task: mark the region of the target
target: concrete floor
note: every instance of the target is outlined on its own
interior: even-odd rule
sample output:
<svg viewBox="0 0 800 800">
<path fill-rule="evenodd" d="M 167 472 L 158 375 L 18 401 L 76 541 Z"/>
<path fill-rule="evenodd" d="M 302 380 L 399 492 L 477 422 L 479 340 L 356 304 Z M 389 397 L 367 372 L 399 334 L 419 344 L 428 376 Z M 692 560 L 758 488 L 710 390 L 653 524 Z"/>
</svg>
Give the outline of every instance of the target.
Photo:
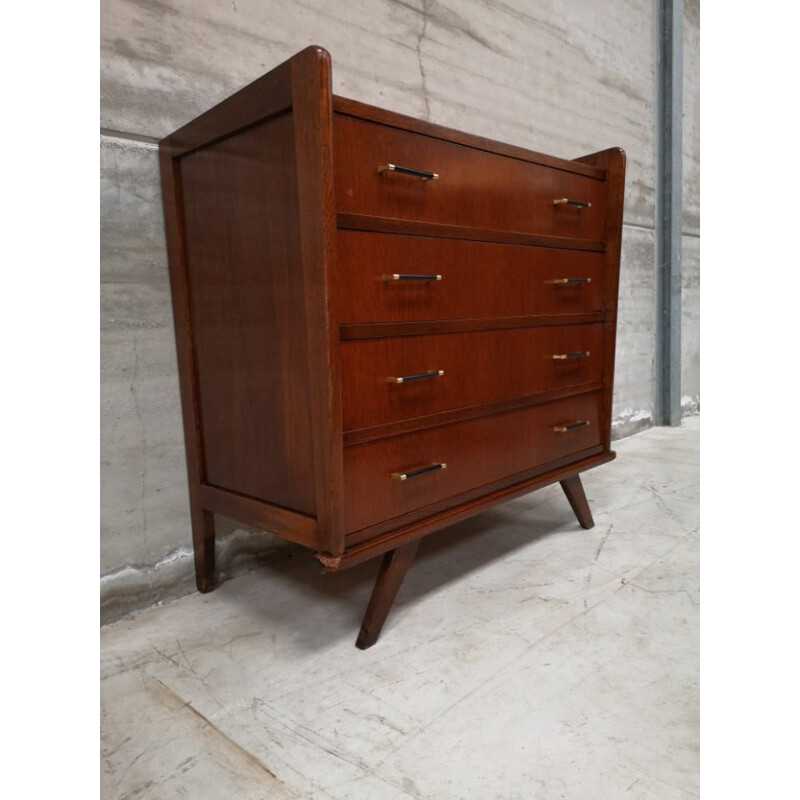
<svg viewBox="0 0 800 800">
<path fill-rule="evenodd" d="M 699 417 L 692 417 L 679 429 L 656 428 L 617 443 L 618 460 L 584 475 L 597 526 L 591 531 L 580 530 L 558 486 L 546 488 L 444 531 L 424 541 L 378 644 L 364 653 L 353 645 L 377 563 L 326 577 L 313 571 L 311 559 L 293 548 L 264 568 L 229 582 L 210 595 L 192 595 L 102 629 L 102 798 L 127 798 L 334 798 L 463 800 L 673 798 L 698 797 L 699 650 Z"/>
</svg>

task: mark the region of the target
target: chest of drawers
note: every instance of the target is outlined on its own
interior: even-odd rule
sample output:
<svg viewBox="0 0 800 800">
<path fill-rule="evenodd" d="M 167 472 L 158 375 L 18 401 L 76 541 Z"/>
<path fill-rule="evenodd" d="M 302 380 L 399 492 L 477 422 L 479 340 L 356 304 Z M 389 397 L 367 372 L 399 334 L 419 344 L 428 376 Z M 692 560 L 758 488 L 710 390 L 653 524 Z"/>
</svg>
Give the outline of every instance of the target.
<svg viewBox="0 0 800 800">
<path fill-rule="evenodd" d="M 559 481 L 582 527 L 593 525 L 579 473 L 611 460 L 610 427 L 625 159 L 618 147 L 570 161 L 468 135 L 332 95 L 329 54 L 311 46 L 160 142 L 160 156 L 186 447 L 197 583 L 202 592 L 214 587 L 214 514 L 219 514 L 262 528 L 313 549 L 322 571 L 335 571 L 382 555 L 378 578 L 356 643 L 364 649 L 375 642 L 421 538 L 493 504 Z"/>
</svg>

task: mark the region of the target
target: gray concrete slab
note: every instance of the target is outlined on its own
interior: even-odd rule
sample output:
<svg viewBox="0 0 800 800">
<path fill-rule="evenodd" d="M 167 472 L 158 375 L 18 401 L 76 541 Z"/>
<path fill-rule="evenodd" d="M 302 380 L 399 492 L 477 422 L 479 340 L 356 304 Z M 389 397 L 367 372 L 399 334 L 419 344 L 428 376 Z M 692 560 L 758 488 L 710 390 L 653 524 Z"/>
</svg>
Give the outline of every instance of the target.
<svg viewBox="0 0 800 800">
<path fill-rule="evenodd" d="M 313 570 L 310 555 L 280 558 L 208 595 L 195 594 L 102 629 L 102 792 L 104 799 L 181 797 L 204 798 L 414 798 L 507 800 L 634 797 L 656 800 L 698 796 L 699 571 L 698 505 L 699 417 L 690 417 L 677 429 L 652 429 L 618 443 L 618 460 L 584 476 L 597 526 L 588 532 L 579 528 L 557 485 L 519 499 L 424 540 L 379 644 L 362 653 L 353 644 L 376 564 L 325 577 Z"/>
</svg>

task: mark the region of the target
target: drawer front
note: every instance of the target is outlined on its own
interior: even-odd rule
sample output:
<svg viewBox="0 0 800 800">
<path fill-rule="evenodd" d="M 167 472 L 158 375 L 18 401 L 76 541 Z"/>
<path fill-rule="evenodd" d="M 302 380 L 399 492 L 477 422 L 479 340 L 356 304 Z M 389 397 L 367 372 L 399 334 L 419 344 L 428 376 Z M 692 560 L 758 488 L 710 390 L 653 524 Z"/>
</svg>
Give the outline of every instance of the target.
<svg viewBox="0 0 800 800">
<path fill-rule="evenodd" d="M 529 396 L 552 390 L 579 386 L 602 379 L 603 323 L 511 329 L 350 341 L 341 343 L 343 429 L 351 430 L 420 417 L 440 412 Z"/>
<path fill-rule="evenodd" d="M 340 212 L 479 228 L 594 240 L 604 239 L 605 203 L 605 181 L 475 149 L 382 125 L 336 114 L 334 118 L 334 160 L 337 208 Z M 438 174 L 433 181 L 391 170 L 378 171 L 386 163 Z M 590 206 L 553 202 L 565 199 Z"/>
<path fill-rule="evenodd" d="M 599 312 L 603 310 L 603 290 L 604 254 L 582 251 L 343 230 L 338 232 L 338 277 L 341 323 L 393 322 L 463 318 L 484 318 L 538 315 L 554 315 Z"/>
<path fill-rule="evenodd" d="M 543 465 L 601 444 L 600 418 L 601 396 L 599 392 L 454 424 L 347 448 L 344 454 L 345 506 L 345 527 L 349 533 Z M 433 469 L 414 476 L 413 472 L 446 463 L 446 469 Z"/>
</svg>

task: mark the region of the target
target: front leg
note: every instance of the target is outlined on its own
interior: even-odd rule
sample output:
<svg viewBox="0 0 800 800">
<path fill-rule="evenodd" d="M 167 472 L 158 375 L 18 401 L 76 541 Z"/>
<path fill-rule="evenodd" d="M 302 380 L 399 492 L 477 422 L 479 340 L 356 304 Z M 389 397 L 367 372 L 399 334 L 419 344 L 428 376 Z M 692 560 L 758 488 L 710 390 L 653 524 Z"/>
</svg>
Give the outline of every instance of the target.
<svg viewBox="0 0 800 800">
<path fill-rule="evenodd" d="M 356 645 L 360 649 L 366 649 L 375 644 L 405 576 L 418 548 L 420 540 L 416 540 L 385 553 L 361 626 Z"/>
<path fill-rule="evenodd" d="M 559 482 L 574 512 L 581 527 L 585 529 L 591 529 L 594 525 L 591 512 L 579 474 L 576 474 Z"/>
</svg>

